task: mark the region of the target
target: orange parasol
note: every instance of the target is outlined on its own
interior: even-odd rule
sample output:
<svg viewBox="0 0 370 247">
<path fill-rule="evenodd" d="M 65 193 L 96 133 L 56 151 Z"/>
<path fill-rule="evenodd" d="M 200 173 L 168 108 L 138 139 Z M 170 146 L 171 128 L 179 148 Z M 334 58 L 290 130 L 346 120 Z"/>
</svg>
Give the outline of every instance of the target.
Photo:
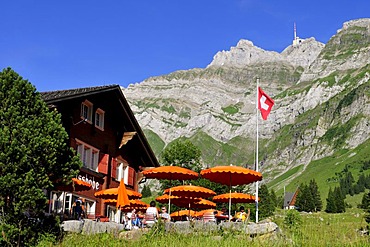
<svg viewBox="0 0 370 247">
<path fill-rule="evenodd" d="M 72 182 L 70 184 L 66 185 L 62 185 L 57 187 L 57 190 L 64 191 L 84 191 L 89 190 L 93 187 L 92 186 L 90 183 L 80 180 L 76 178 L 72 178 Z"/>
<path fill-rule="evenodd" d="M 182 186 L 178 186 L 170 188 L 165 190 L 164 193 L 167 194 L 171 191 L 174 196 L 190 197 L 203 198 L 207 198 L 217 194 L 216 193 L 210 189 L 199 186 L 189 185 L 180 185 Z"/>
<path fill-rule="evenodd" d="M 196 217 L 197 216 L 197 212 L 192 210 L 179 210 L 181 211 L 177 211 L 170 214 L 170 216 L 171 218 L 176 220 L 181 219 L 181 217 L 185 216 L 189 216 Z"/>
<path fill-rule="evenodd" d="M 167 203 L 170 198 L 172 202 L 178 206 L 175 202 L 189 202 L 189 200 L 191 201 L 198 202 L 202 199 L 201 198 L 197 198 L 180 196 L 170 196 L 167 194 L 163 194 L 165 195 L 158 196 L 155 200 L 160 203 Z"/>
<path fill-rule="evenodd" d="M 105 199 L 117 199 L 118 192 L 118 188 L 111 188 L 103 190 L 102 190 L 95 193 L 95 197 Z M 129 198 L 130 199 L 138 199 L 142 197 L 142 194 L 138 192 L 131 190 L 127 189 L 126 191 Z"/>
<path fill-rule="evenodd" d="M 165 195 L 158 196 L 155 200 L 158 202 L 164 204 L 162 203 L 166 203 L 170 200 L 168 199 L 175 200 L 173 199 L 178 199 L 181 197 L 175 196 L 170 196 L 167 194 L 163 194 Z"/>
<path fill-rule="evenodd" d="M 218 166 L 211 168 L 203 170 L 200 173 L 202 177 L 214 182 L 230 186 L 240 185 L 247 184 L 262 180 L 262 174 L 253 170 L 238 166 L 234 166 L 230 165 L 231 166 Z"/>
<path fill-rule="evenodd" d="M 126 206 L 130 206 L 130 203 L 129 198 L 127 194 L 127 191 L 125 185 L 123 181 L 123 179 L 121 179 L 120 184 L 118 188 L 118 192 L 116 206 L 118 208 Z"/>
<path fill-rule="evenodd" d="M 219 166 L 203 170 L 200 173 L 202 177 L 214 182 L 226 185 L 228 185 L 230 190 L 229 195 L 229 215 L 231 215 L 231 187 L 237 185 L 247 184 L 262 180 L 262 174 L 253 170 L 248 169 L 243 167 L 229 165 L 231 166 Z"/>
<path fill-rule="evenodd" d="M 193 199 L 197 199 L 199 200 L 195 200 L 185 201 L 187 200 L 179 201 L 174 201 L 174 204 L 180 207 L 187 207 L 195 209 L 203 209 L 207 208 L 208 209 L 212 208 L 216 208 L 216 203 L 213 202 L 205 199 L 195 198 Z"/>
<path fill-rule="evenodd" d="M 202 217 L 204 213 L 209 212 L 213 212 L 217 211 L 217 214 L 215 215 L 221 215 L 222 213 L 223 212 L 218 210 L 212 209 L 204 209 L 206 210 L 202 210 L 198 212 L 197 211 L 197 216 L 200 217 Z"/>
<path fill-rule="evenodd" d="M 188 169 L 182 167 L 176 166 L 160 166 L 162 167 L 157 167 L 152 169 L 146 170 L 142 172 L 143 175 L 148 178 L 164 179 L 171 180 L 187 180 L 196 179 L 200 176 L 199 175 L 198 173 Z"/>
<path fill-rule="evenodd" d="M 147 178 L 165 179 L 170 180 L 188 180 L 197 179 L 200 175 L 196 172 L 192 171 L 192 170 L 177 166 L 160 166 L 162 167 L 158 167 L 143 171 L 142 174 Z M 168 211 L 170 214 L 171 210 L 171 197 L 169 197 L 168 203 L 169 205 Z M 171 191 L 170 189 L 169 194 L 171 196 Z"/>
<path fill-rule="evenodd" d="M 255 202 L 255 196 L 248 194 L 233 192 L 235 193 L 231 193 L 231 202 L 234 203 L 251 203 Z M 230 198 L 230 193 L 228 193 L 219 195 L 213 197 L 213 201 L 218 202 L 225 203 L 229 202 Z"/>
<path fill-rule="evenodd" d="M 136 199 L 134 200 L 129 200 L 130 204 L 129 206 L 124 206 L 127 207 L 133 207 L 131 208 L 140 207 L 145 207 L 145 208 L 149 207 L 149 204 L 146 203 L 140 200 Z M 115 199 L 106 199 L 105 198 L 104 203 L 107 204 L 115 206 L 117 202 L 117 200 Z"/>
</svg>

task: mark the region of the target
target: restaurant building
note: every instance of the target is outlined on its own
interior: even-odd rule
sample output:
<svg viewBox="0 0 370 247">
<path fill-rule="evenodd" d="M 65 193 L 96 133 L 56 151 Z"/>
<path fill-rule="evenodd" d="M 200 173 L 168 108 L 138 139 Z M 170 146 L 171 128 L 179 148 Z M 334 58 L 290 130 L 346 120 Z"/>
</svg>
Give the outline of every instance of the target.
<svg viewBox="0 0 370 247">
<path fill-rule="evenodd" d="M 127 188 L 137 191 L 140 171 L 146 167 L 157 167 L 159 164 L 151 148 L 125 98 L 119 85 L 83 88 L 46 92 L 40 94 L 51 110 L 57 110 L 61 115 L 62 123 L 69 136 L 69 144 L 79 155 L 83 164 L 76 178 L 83 183 L 92 185 L 86 190 L 79 191 L 74 189 L 66 190 L 56 188 L 55 190 L 50 192 L 50 198 L 49 209 L 50 213 L 59 214 L 69 217 L 74 202 L 78 199 L 83 202 L 87 218 L 95 219 L 106 215 L 111 221 L 117 221 L 119 215 L 115 207 L 105 204 L 103 199 L 94 197 L 94 193 L 101 190 L 118 187 L 120 181 L 122 177 Z"/>
</svg>

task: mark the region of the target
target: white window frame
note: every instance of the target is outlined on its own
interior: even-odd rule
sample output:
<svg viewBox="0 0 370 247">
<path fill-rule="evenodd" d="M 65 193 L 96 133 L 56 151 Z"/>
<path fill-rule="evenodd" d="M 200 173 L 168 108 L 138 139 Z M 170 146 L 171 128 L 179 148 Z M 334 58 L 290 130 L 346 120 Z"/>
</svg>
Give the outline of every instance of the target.
<svg viewBox="0 0 370 247">
<path fill-rule="evenodd" d="M 81 119 L 86 119 L 87 122 L 92 123 L 92 119 L 93 105 L 90 101 L 86 100 L 81 103 L 81 110 L 80 115 Z M 87 108 L 87 112 L 86 110 Z"/>
<path fill-rule="evenodd" d="M 76 138 L 77 148 L 77 153 L 79 154 L 80 158 L 83 163 L 84 167 L 85 167 L 91 170 L 96 171 L 98 170 L 99 151 L 100 150 L 96 148 L 81 141 Z"/>
<path fill-rule="evenodd" d="M 95 127 L 103 131 L 104 131 L 104 121 L 105 111 L 99 108 L 98 108 L 95 113 Z M 98 120 L 99 118 L 99 122 Z"/>
<path fill-rule="evenodd" d="M 130 165 L 125 160 L 117 159 L 116 176 L 116 180 L 119 181 L 122 179 L 124 179 L 124 182 L 127 186 L 128 180 L 128 171 L 127 167 Z"/>
</svg>

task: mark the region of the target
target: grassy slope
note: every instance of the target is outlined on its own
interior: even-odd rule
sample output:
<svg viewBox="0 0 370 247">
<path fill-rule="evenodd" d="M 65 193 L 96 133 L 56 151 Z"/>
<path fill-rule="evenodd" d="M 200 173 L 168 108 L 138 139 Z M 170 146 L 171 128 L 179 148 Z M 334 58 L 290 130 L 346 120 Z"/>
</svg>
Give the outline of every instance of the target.
<svg viewBox="0 0 370 247">
<path fill-rule="evenodd" d="M 329 178 L 335 177 L 335 173 L 340 173 L 345 168 L 346 164 L 354 177 L 356 181 L 360 173 L 362 161 L 369 159 L 370 149 L 370 139 L 355 149 L 346 151 L 344 150 L 336 152 L 332 156 L 311 162 L 307 167 L 305 171 L 292 180 L 290 183 L 284 184 L 284 180 L 286 180 L 301 169 L 294 168 L 286 172 L 267 185 L 271 188 L 275 189 L 278 195 L 283 195 L 283 186 L 286 186 L 286 191 L 294 191 L 302 183 L 308 183 L 311 179 L 315 179 L 318 185 L 323 203 L 326 204 L 325 200 L 328 194 L 329 188 L 339 186 L 339 182 L 327 182 Z M 362 198 L 358 196 L 347 196 L 346 201 L 353 206 L 356 206 Z M 370 173 L 370 171 L 365 171 L 366 174 Z"/>
</svg>

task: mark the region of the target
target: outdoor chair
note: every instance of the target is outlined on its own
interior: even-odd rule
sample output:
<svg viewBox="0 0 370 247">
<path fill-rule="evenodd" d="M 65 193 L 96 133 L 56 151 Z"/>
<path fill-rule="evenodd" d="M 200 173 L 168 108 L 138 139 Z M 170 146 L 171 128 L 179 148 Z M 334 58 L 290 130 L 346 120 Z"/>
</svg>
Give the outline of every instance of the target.
<svg viewBox="0 0 370 247">
<path fill-rule="evenodd" d="M 203 215 L 203 221 L 206 222 L 216 222 L 216 218 L 213 212 L 205 212 Z"/>
<path fill-rule="evenodd" d="M 143 222 L 143 226 L 147 227 L 151 227 L 156 223 L 156 219 L 155 215 L 150 213 L 146 213 L 145 215 L 142 224 Z"/>
</svg>

